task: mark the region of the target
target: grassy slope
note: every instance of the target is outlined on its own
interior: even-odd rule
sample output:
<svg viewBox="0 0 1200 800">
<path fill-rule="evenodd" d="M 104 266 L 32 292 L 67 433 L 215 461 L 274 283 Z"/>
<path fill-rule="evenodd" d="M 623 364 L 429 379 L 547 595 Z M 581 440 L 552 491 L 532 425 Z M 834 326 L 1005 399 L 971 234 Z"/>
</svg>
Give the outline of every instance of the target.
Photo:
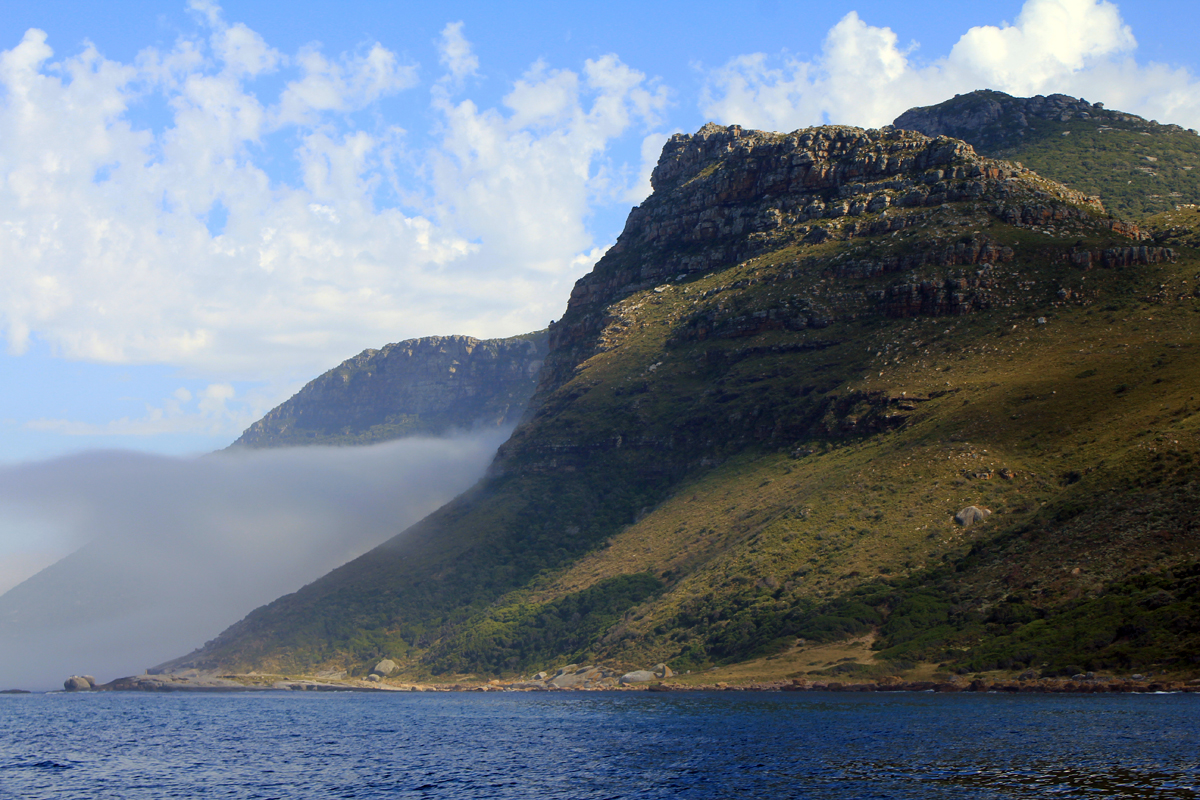
<svg viewBox="0 0 1200 800">
<path fill-rule="evenodd" d="M 1034 171 L 1082 191 L 1100 196 L 1110 212 L 1123 219 L 1136 219 L 1173 209 L 1176 204 L 1200 202 L 1200 137 L 1186 131 L 1096 119 L 1073 119 L 1063 122 L 1033 119 L 1027 140 L 1019 147 L 1003 147 L 981 151 L 990 156 L 1020 161 Z"/>
<path fill-rule="evenodd" d="M 845 339 L 816 357 L 768 356 L 744 361 L 716 380 L 693 367 L 699 347 L 643 357 L 663 361 L 643 406 L 676 406 L 713 387 L 735 385 L 758 407 L 778 408 L 807 388 L 813 374 L 830 376 L 825 394 L 914 399 L 904 428 L 890 433 L 812 441 L 798 449 L 752 446 L 720 466 L 687 481 L 650 513 L 537 592 L 517 595 L 512 607 L 580 591 L 616 575 L 650 571 L 666 579 L 670 589 L 638 607 L 609 635 L 567 656 L 572 660 L 598 657 L 630 664 L 670 660 L 680 668 L 756 656 L 789 646 L 797 635 L 822 638 L 884 624 L 904 598 L 929 588 L 942 605 L 961 595 L 953 630 L 934 631 L 917 651 L 902 630 L 879 644 L 897 656 L 970 661 L 968 642 L 1005 632 L 983 624 L 995 603 L 1021 601 L 1032 618 L 1069 609 L 1131 575 L 1194 561 L 1199 534 L 1186 508 L 1200 496 L 1192 482 L 1200 422 L 1200 377 L 1195 366 L 1200 304 L 1191 293 L 1197 263 L 1193 252 L 1171 265 L 1083 273 L 1054 262 L 1063 240 L 992 224 L 996 238 L 1042 255 L 1020 270 L 1040 279 L 1019 304 L 963 318 L 839 323 L 819 333 L 825 340 Z M 642 336 L 652 339 L 655 324 L 667 332 L 688 296 L 673 288 L 666 299 L 645 293 L 625 302 L 646 314 Z M 953 513 L 972 503 L 996 512 L 986 523 L 964 530 L 953 523 Z M 863 584 L 871 586 L 867 610 L 839 608 L 837 599 Z M 688 284 L 689 293 L 743 276 L 737 269 Z M 1058 287 L 1087 285 L 1090 296 L 1069 304 L 1057 300 Z M 603 384 L 605 363 L 618 357 L 602 353 L 585 372 Z M 755 337 L 756 348 L 801 337 L 779 332 Z M 1200 651 L 1193 638 L 1172 649 L 1170 661 Z M 1087 661 L 1086 653 L 1068 648 L 1060 653 L 1063 664 Z M 1132 668 L 1146 663 L 1137 657 L 1101 663 Z M 599 407 L 609 405 L 594 388 L 589 395 Z M 611 383 L 629 370 L 613 365 Z M 904 624 L 932 629 L 929 619 Z M 998 646 L 997 663 L 1012 649 Z"/>
<path fill-rule="evenodd" d="M 658 290 L 635 292 L 612 307 L 604 347 L 548 398 L 506 448 L 502 472 L 391 544 L 252 615 L 210 646 L 201 660 L 226 669 L 362 669 L 384 654 L 400 661 L 408 674 L 511 673 L 590 658 L 632 668 L 664 660 L 685 669 L 782 654 L 805 667 L 804 645 L 871 633 L 882 657 L 931 660 L 963 668 L 1098 665 L 1134 669 L 1165 662 L 1180 670 L 1196 648 L 1187 613 L 1195 591 L 1182 567 L 1196 559 L 1194 457 L 1200 441 L 1196 251 L 1184 250 L 1176 263 L 1082 272 L 1062 259 L 1070 247 L 1130 244 L 1087 220 L 1037 230 L 1003 225 L 981 204 L 953 203 L 899 234 L 809 245 L 783 239 L 759 257 Z M 870 293 L 894 284 L 900 277 L 830 278 L 842 260 L 946 245 L 978 233 L 1015 248 L 1018 257 L 992 271 L 1002 303 L 965 317 L 890 319 L 879 314 Z M 839 310 L 828 327 L 769 331 L 743 337 L 690 338 L 698 314 L 726 321 L 815 299 Z M 963 530 L 952 515 L 971 503 L 994 511 L 988 521 Z M 1109 624 L 1086 603 L 1126 605 Z M 972 273 L 978 268 L 924 268 L 918 278 Z M 1069 642 L 1043 619 L 1077 620 Z M 1158 615 L 1124 629 L 1135 608 Z"/>
</svg>

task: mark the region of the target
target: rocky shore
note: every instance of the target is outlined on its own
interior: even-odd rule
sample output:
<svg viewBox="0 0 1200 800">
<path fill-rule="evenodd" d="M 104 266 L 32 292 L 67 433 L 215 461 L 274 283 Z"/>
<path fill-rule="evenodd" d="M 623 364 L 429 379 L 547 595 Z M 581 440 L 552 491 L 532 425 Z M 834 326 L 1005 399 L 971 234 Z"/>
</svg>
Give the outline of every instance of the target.
<svg viewBox="0 0 1200 800">
<path fill-rule="evenodd" d="M 341 675 L 317 678 L 287 678 L 259 675 L 218 675 L 191 670 L 174 675 L 150 674 L 120 678 L 105 684 L 97 684 L 92 676 L 73 676 L 64 682 L 64 691 L 211 692 L 250 691 L 459 692 L 602 691 L 699 692 L 835 692 L 1052 693 L 1094 694 L 1107 693 L 1200 693 L 1200 679 L 1176 680 L 1160 676 L 1136 675 L 1124 678 L 1091 674 L 1076 675 L 1069 678 L 1043 678 L 1024 675 L 1012 679 L 964 678 L 956 676 L 946 680 L 906 680 L 893 676 L 865 682 L 795 679 L 739 683 L 727 682 L 699 683 L 673 673 L 666 664 L 622 673 L 602 666 L 572 664 L 524 678 L 446 683 L 408 682 L 389 678 L 396 669 L 394 662 L 382 661 L 366 677 L 354 678 Z"/>
</svg>

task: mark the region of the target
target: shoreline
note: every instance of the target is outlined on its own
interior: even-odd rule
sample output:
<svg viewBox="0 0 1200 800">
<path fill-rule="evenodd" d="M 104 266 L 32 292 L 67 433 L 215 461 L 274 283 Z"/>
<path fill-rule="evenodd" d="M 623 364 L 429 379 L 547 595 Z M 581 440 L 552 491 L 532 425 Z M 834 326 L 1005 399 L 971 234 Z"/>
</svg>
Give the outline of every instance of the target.
<svg viewBox="0 0 1200 800">
<path fill-rule="evenodd" d="M 222 676 L 202 675 L 183 677 L 151 675 L 140 675 L 122 678 L 86 689 L 53 690 L 44 693 L 162 692 L 208 693 L 275 692 L 345 692 L 368 693 L 425 692 L 592 692 L 604 691 L 668 693 L 697 692 L 706 693 L 729 692 L 928 693 L 1065 694 L 1123 694 L 1200 693 L 1200 681 L 1109 678 L 1064 679 L 1050 678 L 1026 680 L 998 679 L 948 680 L 944 681 L 887 679 L 863 682 L 815 681 L 800 679 L 738 683 L 684 683 L 666 680 L 625 685 L 589 686 L 557 686 L 543 682 L 518 680 L 508 681 L 433 683 L 370 682 L 353 680 L 289 679 L 263 680 L 258 676 Z M 11 688 L 2 693 L 12 695 L 38 693 Z"/>
</svg>

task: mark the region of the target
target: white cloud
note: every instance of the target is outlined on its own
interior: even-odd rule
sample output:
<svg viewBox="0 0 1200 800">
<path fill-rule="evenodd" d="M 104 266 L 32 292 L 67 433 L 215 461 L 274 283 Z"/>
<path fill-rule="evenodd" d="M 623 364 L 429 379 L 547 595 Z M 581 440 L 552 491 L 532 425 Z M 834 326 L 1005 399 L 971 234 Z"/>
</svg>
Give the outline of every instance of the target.
<svg viewBox="0 0 1200 800">
<path fill-rule="evenodd" d="M 871 26 L 852 11 L 828 32 L 820 56 L 808 61 L 788 57 L 772 58 L 762 53 L 739 56 L 707 74 L 701 105 L 705 113 L 719 122 L 786 131 L 825 122 L 871 126 L 886 125 L 909 107 L 938 103 L 956 94 L 987 87 L 1020 96 L 1063 93 L 1104 101 L 1108 106 L 1190 126 L 1200 125 L 1200 83 L 1188 71 L 1137 63 L 1131 56 L 1138 44 L 1115 4 L 1101 0 L 1027 0 L 1013 25 L 971 27 L 946 55 L 926 64 L 916 62 L 890 29 Z"/>
<path fill-rule="evenodd" d="M 167 363 L 222 380 L 309 377 L 363 348 L 411 336 L 447 333 L 506 335 L 537 328 L 560 312 L 569 288 L 597 246 L 584 223 L 596 202 L 612 202 L 624 188 L 606 157 L 611 143 L 635 125 L 652 127 L 666 103 L 666 92 L 612 55 L 585 62 L 580 72 L 535 63 L 495 109 L 453 95 L 455 82 L 437 81 L 429 89 L 438 127 L 417 145 L 401 128 L 380 120 L 378 101 L 415 86 L 417 70 L 378 43 L 332 58 L 311 45 L 288 57 L 244 25 L 227 23 L 219 6 L 198 0 L 190 4 L 205 29 L 165 51 L 145 50 L 130 65 L 106 59 L 93 48 L 57 61 L 42 31 L 30 30 L 17 46 L 0 54 L 0 267 L 6 290 L 0 294 L 0 332 L 10 353 L 22 353 L 36 336 L 62 357 L 116 363 Z M 450 79 L 476 74 L 478 63 L 459 23 L 444 30 L 442 54 Z M 141 129 L 131 122 L 141 103 L 163 103 L 170 119 L 163 129 Z M 262 95 L 253 78 L 276 72 L 277 95 Z M 148 419 L 120 421 L 128 428 L 163 422 Z M 281 171 L 279 142 L 293 142 Z"/>
<path fill-rule="evenodd" d="M 475 75 L 479 67 L 479 62 L 469 42 L 463 34 L 464 23 L 460 21 L 452 23 L 448 23 L 443 30 L 439 44 L 439 59 L 441 64 L 446 67 L 449 73 L 448 77 L 455 82 L 460 82 L 469 76 Z"/>
<path fill-rule="evenodd" d="M 303 78 L 289 83 L 282 94 L 276 124 L 311 124 L 319 119 L 319 113 L 330 111 L 347 112 L 362 108 L 385 96 L 417 85 L 416 67 L 409 65 L 401 66 L 393 53 L 376 43 L 363 54 L 343 58 L 341 63 L 330 61 L 314 47 L 307 47 L 300 52 L 296 59 L 304 74 Z"/>
<path fill-rule="evenodd" d="M 592 195 L 608 191 L 606 172 L 595 168 L 609 142 L 636 122 L 653 125 L 666 103 L 666 89 L 648 86 L 644 76 L 610 55 L 586 62 L 582 75 L 536 63 L 517 82 L 503 101 L 506 111 L 478 108 L 473 101 L 441 97 L 434 102 L 444 118 L 444 142 L 434 157 L 432 181 L 441 219 L 454 221 L 454 227 L 473 239 L 485 241 L 508 262 L 525 265 L 536 272 L 553 273 L 561 270 L 563 253 L 583 253 L 593 245 L 584 224 Z"/>
<path fill-rule="evenodd" d="M 582 73 L 552 68 L 540 61 L 531 66 L 503 99 L 503 108 L 480 108 L 470 99 L 457 100 L 446 86 L 436 88 L 434 104 L 442 119 L 441 146 L 428 155 L 434 214 L 440 224 L 483 246 L 463 256 L 459 269 L 472 271 L 470 287 L 445 282 L 445 291 L 456 291 L 486 309 L 491 330 L 505 329 L 522 317 L 538 327 L 561 313 L 571 284 L 594 263 L 595 244 L 585 224 L 594 203 L 619 197 L 624 187 L 613 187 L 612 171 L 603 159 L 610 142 L 634 125 L 653 126 L 667 103 L 667 91 L 610 55 L 586 62 Z"/>
</svg>

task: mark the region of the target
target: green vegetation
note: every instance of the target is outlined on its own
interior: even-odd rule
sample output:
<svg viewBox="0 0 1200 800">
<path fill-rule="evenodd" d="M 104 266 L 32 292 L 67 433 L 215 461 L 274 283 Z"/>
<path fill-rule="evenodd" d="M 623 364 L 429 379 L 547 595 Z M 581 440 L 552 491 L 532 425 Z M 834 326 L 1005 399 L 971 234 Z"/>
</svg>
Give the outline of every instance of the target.
<svg viewBox="0 0 1200 800">
<path fill-rule="evenodd" d="M 1140 130 L 1141 125 L 1092 119 L 1073 119 L 1067 122 L 1031 121 L 1029 139 L 1019 147 L 1001 148 L 986 154 L 1019 161 L 1032 170 L 1084 192 L 1100 196 L 1110 212 L 1122 219 L 1137 219 L 1172 209 L 1179 204 L 1200 202 L 1200 136 L 1186 131 L 1155 126 L 1149 130 Z"/>
<path fill-rule="evenodd" d="M 1152 668 L 1190 672 L 1196 670 L 1200 641 L 1200 565 L 1192 561 L 1154 574 L 1142 574 L 1111 584 L 1094 597 L 1082 597 L 1046 609 L 1015 593 L 984 609 L 979 608 L 947 572 L 931 573 L 899 586 L 878 585 L 858 591 L 874 594 L 881 635 L 875 646 L 879 656 L 887 660 L 934 661 L 964 674 L 995 670 L 1021 670 L 1031 668 L 1043 677 L 1069 676 L 1079 672 L 1107 670 L 1124 671 Z"/>
<path fill-rule="evenodd" d="M 594 657 L 600 637 L 619 623 L 626 612 L 662 591 L 664 585 L 656 576 L 646 573 L 611 577 L 581 591 L 547 603 L 525 605 L 494 615 L 456 639 L 452 647 L 435 648 L 430 664 L 433 672 L 480 672 L 498 674 L 527 671 L 558 659 L 570 662 L 585 662 Z"/>
</svg>

